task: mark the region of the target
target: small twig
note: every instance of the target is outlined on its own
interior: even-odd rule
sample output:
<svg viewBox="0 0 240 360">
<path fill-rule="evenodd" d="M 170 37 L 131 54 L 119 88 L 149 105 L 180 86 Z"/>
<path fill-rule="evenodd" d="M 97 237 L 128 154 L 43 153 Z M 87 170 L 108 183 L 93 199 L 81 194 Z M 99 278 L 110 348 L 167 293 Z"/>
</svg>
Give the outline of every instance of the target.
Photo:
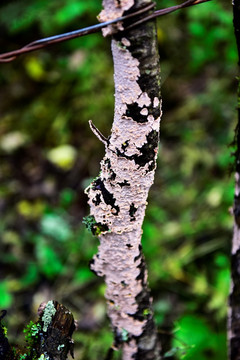
<svg viewBox="0 0 240 360">
<path fill-rule="evenodd" d="M 99 140 L 107 146 L 108 144 L 108 139 L 104 136 L 102 134 L 96 127 L 90 119 L 89 121 L 89 125 L 92 131 L 96 136 Z"/>
<path fill-rule="evenodd" d="M 70 32 L 50 37 L 45 38 L 32 42 L 21 48 L 13 51 L 0 54 L 0 62 L 4 63 L 12 61 L 22 54 L 28 53 L 33 51 L 38 50 L 56 43 L 58 43 L 73 39 L 79 37 L 98 32 L 102 29 L 110 25 L 127 20 L 142 14 L 146 13 L 154 7 L 156 3 L 151 3 L 151 4 L 135 12 L 110 21 L 94 25 L 84 28 Z M 120 31 L 128 30 L 142 23 L 163 15 L 165 15 L 183 8 L 207 2 L 212 0 L 187 0 L 187 1 L 179 5 L 174 6 L 156 11 L 151 14 L 146 16 L 130 25 L 126 28 Z"/>
</svg>

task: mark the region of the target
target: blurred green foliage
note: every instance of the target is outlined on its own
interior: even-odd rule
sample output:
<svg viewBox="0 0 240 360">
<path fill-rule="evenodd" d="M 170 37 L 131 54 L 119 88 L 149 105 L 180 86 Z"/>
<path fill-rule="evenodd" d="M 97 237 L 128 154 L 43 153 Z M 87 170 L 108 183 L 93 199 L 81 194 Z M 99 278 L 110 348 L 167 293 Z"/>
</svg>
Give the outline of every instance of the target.
<svg viewBox="0 0 240 360">
<path fill-rule="evenodd" d="M 98 241 L 82 225 L 82 218 L 88 215 L 87 199 L 83 190 L 99 172 L 99 163 L 104 153 L 103 147 L 90 131 L 88 125 L 90 118 L 106 137 L 110 133 L 114 103 L 113 70 L 109 39 L 103 39 L 101 34 L 95 34 L 23 56 L 14 62 L 0 65 L 0 159 L 1 163 L 0 178 L 0 243 L 1 259 L 0 308 L 9 309 L 9 335 L 13 343 L 22 336 L 20 331 L 26 321 L 35 315 L 40 302 L 54 298 L 68 306 L 78 319 L 79 329 L 75 334 L 77 359 L 103 359 L 113 340 L 105 314 L 104 285 L 89 269 L 88 263 L 97 250 Z M 228 211 L 233 201 L 234 181 L 230 169 L 233 162 L 231 145 L 235 124 L 237 55 L 233 33 L 231 5 L 222 0 L 192 7 L 158 19 L 158 42 L 161 59 L 162 79 L 163 117 L 161 127 L 161 140 L 156 179 L 148 200 L 149 204 L 143 228 L 143 246 L 149 269 L 149 279 L 154 299 L 155 318 L 163 344 L 165 358 L 225 359 L 227 298 L 230 279 L 229 260 L 232 226 L 232 218 Z M 0 51 L 9 51 L 36 39 L 94 24 L 101 7 L 101 1 L 58 0 L 12 1 L 0 3 Z M 176 1 L 159 0 L 156 5 L 161 8 L 176 4 Z M 114 359 L 120 359 L 120 354 L 115 353 Z"/>
</svg>

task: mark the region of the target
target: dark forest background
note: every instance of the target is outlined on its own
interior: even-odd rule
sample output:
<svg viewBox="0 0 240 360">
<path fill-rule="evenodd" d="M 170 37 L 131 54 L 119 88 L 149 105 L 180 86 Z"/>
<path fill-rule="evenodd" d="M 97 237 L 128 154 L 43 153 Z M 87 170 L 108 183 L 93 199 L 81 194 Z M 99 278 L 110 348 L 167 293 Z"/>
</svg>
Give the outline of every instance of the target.
<svg viewBox="0 0 240 360">
<path fill-rule="evenodd" d="M 36 318 L 37 308 L 42 301 L 55 299 L 71 309 L 80 326 L 74 337 L 76 344 L 75 359 L 80 360 L 103 359 L 112 343 L 112 334 L 106 314 L 103 279 L 99 279 L 89 270 L 88 263 L 97 250 L 98 242 L 85 228 L 81 221 L 89 212 L 84 190 L 99 171 L 99 163 L 104 154 L 104 147 L 89 129 L 88 120 L 92 120 L 106 137 L 110 134 L 114 108 L 113 69 L 109 38 L 104 39 L 100 33 L 74 40 L 26 55 L 9 64 L 0 64 L 0 309 L 9 310 L 6 319 L 12 344 L 23 341 L 22 329 L 25 323 Z M 226 360 L 226 329 L 227 299 L 230 282 L 229 259 L 233 220 L 229 210 L 232 204 L 234 189 L 234 173 L 232 169 L 234 148 L 232 144 L 236 122 L 237 56 L 233 31 L 231 1 L 220 0 L 192 7 L 158 19 L 158 43 L 161 60 L 162 80 L 163 114 L 161 125 L 161 140 L 156 177 L 149 198 L 149 204 L 143 228 L 143 247 L 149 270 L 149 281 L 154 301 L 155 318 L 165 349 L 165 357 L 176 354 L 177 358 L 201 360 Z M 101 11 L 101 0 L 31 0 L 1 1 L 0 8 L 0 52 L 10 51 L 36 39 L 76 29 L 97 23 L 96 15 Z M 170 0 L 158 0 L 157 7 L 162 8 L 178 3 Z"/>
</svg>

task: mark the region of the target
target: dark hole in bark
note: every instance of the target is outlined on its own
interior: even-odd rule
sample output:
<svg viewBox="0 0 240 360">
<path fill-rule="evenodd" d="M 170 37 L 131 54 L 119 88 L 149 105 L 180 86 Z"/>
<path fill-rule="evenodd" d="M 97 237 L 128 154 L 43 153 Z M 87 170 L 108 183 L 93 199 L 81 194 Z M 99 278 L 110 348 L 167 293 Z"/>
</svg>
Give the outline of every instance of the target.
<svg viewBox="0 0 240 360">
<path fill-rule="evenodd" d="M 137 210 L 137 209 L 134 204 L 135 203 L 131 203 L 129 211 L 129 214 L 131 218 L 130 222 L 131 221 L 135 221 L 136 219 L 135 214 Z"/>
</svg>

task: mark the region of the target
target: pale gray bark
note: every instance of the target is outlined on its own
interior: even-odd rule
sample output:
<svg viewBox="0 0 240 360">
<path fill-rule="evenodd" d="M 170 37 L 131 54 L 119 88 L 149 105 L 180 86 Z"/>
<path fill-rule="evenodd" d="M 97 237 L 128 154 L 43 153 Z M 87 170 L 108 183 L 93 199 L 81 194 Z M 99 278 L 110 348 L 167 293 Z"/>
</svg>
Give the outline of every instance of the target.
<svg viewBox="0 0 240 360">
<path fill-rule="evenodd" d="M 115 114 L 110 137 L 105 141 L 96 129 L 92 128 L 94 132 L 105 144 L 106 153 L 104 158 L 101 162 L 101 171 L 99 177 L 93 181 L 87 190 L 92 217 L 92 230 L 99 238 L 100 243 L 97 254 L 94 258 L 91 265 L 92 270 L 100 276 L 104 276 L 107 287 L 106 294 L 108 313 L 115 336 L 115 346 L 123 348 L 123 360 L 138 359 L 160 359 L 156 328 L 153 321 L 152 303 L 147 282 L 147 272 L 141 248 L 142 223 L 144 218 L 147 201 L 148 193 L 154 179 L 158 147 L 160 114 L 160 92 L 159 69 L 155 22 L 150 22 L 124 33 L 115 33 L 112 42 L 112 50 L 114 65 L 115 99 Z M 104 9 L 100 15 L 100 20 L 105 21 L 120 16 L 125 12 L 144 5 L 151 2 L 144 0 L 124 0 L 120 1 L 112 0 L 103 0 Z M 105 33 L 114 32 L 123 28 L 125 24 L 118 24 L 117 27 L 107 29 Z"/>
</svg>

